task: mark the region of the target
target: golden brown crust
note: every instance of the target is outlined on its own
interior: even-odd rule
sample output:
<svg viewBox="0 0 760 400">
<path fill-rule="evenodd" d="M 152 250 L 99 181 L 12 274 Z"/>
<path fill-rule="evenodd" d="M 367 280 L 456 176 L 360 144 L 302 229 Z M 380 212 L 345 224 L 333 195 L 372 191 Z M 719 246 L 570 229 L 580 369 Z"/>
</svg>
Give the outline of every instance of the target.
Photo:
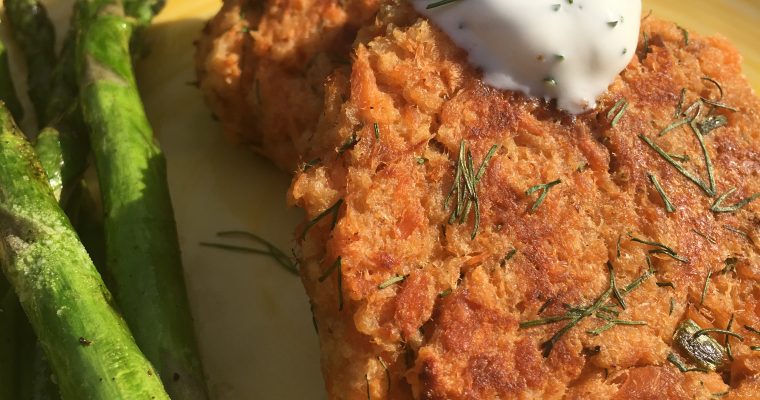
<svg viewBox="0 0 760 400">
<path fill-rule="evenodd" d="M 648 53 L 641 42 L 638 55 L 605 94 L 594 112 L 572 118 L 544 102 L 484 86 L 461 52 L 440 32 L 403 5 L 367 30 L 384 33 L 356 49 L 350 77 L 341 71 L 328 80 L 325 112 L 310 145 L 322 162 L 295 176 L 289 196 L 313 218 L 343 199 L 334 229 L 328 216 L 308 231 L 302 246 L 303 280 L 315 308 L 329 398 L 372 399 L 610 398 L 623 399 L 669 398 L 700 399 L 728 390 L 735 399 L 757 390 L 760 358 L 748 345 L 760 343 L 740 326 L 760 326 L 760 248 L 760 200 L 735 213 L 719 214 L 709 211 L 714 199 L 681 175 L 637 136 L 643 133 L 671 153 L 689 155 L 686 168 L 707 181 L 705 164 L 695 134 L 680 128 L 659 139 L 655 134 L 670 123 L 682 88 L 687 89 L 686 103 L 719 96 L 714 85 L 700 78 L 709 76 L 722 83 L 726 102 L 739 110 L 715 109 L 730 122 L 704 137 L 715 171 L 717 194 L 738 188 L 730 203 L 760 191 L 760 103 L 741 74 L 739 53 L 723 39 L 691 36 L 688 46 L 676 25 L 649 17 L 642 26 L 649 39 Z M 661 254 L 651 255 L 656 274 L 625 297 L 628 307 L 618 318 L 646 322 L 645 326 L 617 326 L 597 336 L 586 333 L 605 324 L 600 318 L 586 318 L 563 336 L 545 359 L 541 345 L 562 327 L 563 323 L 520 329 L 520 322 L 567 312 L 563 304 L 588 306 L 609 287 L 608 260 L 622 288 L 647 271 L 646 254 L 652 247 L 630 240 L 629 234 L 667 244 L 689 260 L 685 264 Z M 745 342 L 731 341 L 735 360 L 725 373 L 681 373 L 667 360 L 676 326 L 688 316 L 703 326 L 725 328 L 733 313 L 735 330 L 747 335 Z M 481 216 L 480 231 L 472 241 L 473 217 L 462 224 L 447 224 L 451 211 L 442 205 L 453 183 L 458 148 L 464 139 L 477 166 L 494 143 L 500 146 L 478 186 Z M 537 197 L 525 195 L 527 187 L 561 179 L 534 214 L 528 211 Z M 678 211 L 668 214 L 646 173 L 656 174 Z M 621 121 L 613 128 L 606 114 L 621 97 L 630 103 Z M 342 264 L 322 281 L 318 280 L 339 256 Z M 377 286 L 397 275 L 407 279 L 383 289 Z M 701 296 L 708 270 L 713 273 L 702 305 Z M 737 272 L 718 273 L 730 258 Z M 504 260 L 512 247 L 518 251 L 512 259 Z M 672 281 L 674 288 L 655 284 Z"/>
<path fill-rule="evenodd" d="M 209 22 L 197 45 L 196 66 L 198 81 L 214 114 L 218 117 L 227 136 L 237 142 L 248 144 L 282 168 L 291 171 L 295 169 L 300 158 L 293 154 L 305 154 L 308 146 L 306 140 L 312 135 L 323 106 L 325 78 L 337 67 L 349 65 L 348 54 L 359 27 L 371 21 L 377 9 L 379 0 L 225 0 L 222 10 Z"/>
</svg>

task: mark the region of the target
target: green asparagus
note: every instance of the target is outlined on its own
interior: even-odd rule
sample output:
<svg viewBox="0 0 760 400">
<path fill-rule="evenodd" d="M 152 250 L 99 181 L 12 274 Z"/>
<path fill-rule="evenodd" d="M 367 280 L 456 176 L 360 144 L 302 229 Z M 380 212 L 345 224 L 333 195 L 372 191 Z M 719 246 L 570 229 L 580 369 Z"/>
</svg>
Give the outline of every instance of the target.
<svg viewBox="0 0 760 400">
<path fill-rule="evenodd" d="M 118 0 L 80 0 L 78 4 L 82 25 L 77 42 L 77 61 L 80 95 L 84 117 L 89 127 L 104 207 L 107 255 L 106 269 L 113 279 L 116 299 L 140 346 L 159 371 L 170 394 L 176 399 L 207 399 L 202 371 L 196 349 L 191 316 L 187 300 L 176 229 L 167 181 L 165 159 L 156 144 L 136 86 L 130 54 L 130 41 L 134 26 Z"/>
<path fill-rule="evenodd" d="M 44 7 L 39 4 L 38 0 L 16 0 L 4 2 L 6 14 L 12 29 L 12 33 L 14 38 L 25 53 L 27 62 L 29 95 L 39 119 L 44 120 L 45 109 L 50 92 L 53 69 L 56 64 L 56 59 L 54 46 L 55 42 L 55 31 Z M 17 118 L 11 107 L 12 114 Z"/>
<path fill-rule="evenodd" d="M 169 399 L 151 365 L 140 352 L 124 322 L 111 305 L 111 296 L 49 188 L 44 172 L 35 157 L 32 148 L 15 125 L 9 113 L 4 107 L 0 107 L 0 266 L 14 289 L 55 373 L 62 397 L 67 400 L 98 399 Z"/>
</svg>

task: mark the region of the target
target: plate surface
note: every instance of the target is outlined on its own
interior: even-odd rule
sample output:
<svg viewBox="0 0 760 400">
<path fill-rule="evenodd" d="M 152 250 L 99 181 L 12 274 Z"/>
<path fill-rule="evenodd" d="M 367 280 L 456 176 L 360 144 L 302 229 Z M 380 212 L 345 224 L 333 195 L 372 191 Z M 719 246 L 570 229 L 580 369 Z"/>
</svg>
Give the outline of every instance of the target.
<svg viewBox="0 0 760 400">
<path fill-rule="evenodd" d="M 214 239 L 214 233 L 221 230 L 240 229 L 257 233 L 284 249 L 291 248 L 294 228 L 301 219 L 301 212 L 284 206 L 289 177 L 246 149 L 233 147 L 224 141 L 196 89 L 188 84 L 195 79 L 192 66 L 193 42 L 204 24 L 220 7 L 220 0 L 168 0 L 167 7 L 148 32 L 151 54 L 138 65 L 138 78 L 149 117 L 168 158 L 171 188 L 175 205 L 188 287 L 203 359 L 213 394 L 219 400 L 276 399 L 326 399 L 319 369 L 319 352 L 307 301 L 299 279 L 279 268 L 271 260 L 200 247 L 198 242 Z M 756 42 L 760 35 L 760 3 L 755 0 L 719 0 L 694 2 L 687 0 L 644 0 L 644 9 L 653 9 L 656 15 L 702 34 L 721 34 L 731 39 L 744 55 L 745 72 L 756 88 L 760 88 L 760 47 Z M 62 26 L 67 19 L 70 0 L 49 0 L 51 13 Z"/>
</svg>

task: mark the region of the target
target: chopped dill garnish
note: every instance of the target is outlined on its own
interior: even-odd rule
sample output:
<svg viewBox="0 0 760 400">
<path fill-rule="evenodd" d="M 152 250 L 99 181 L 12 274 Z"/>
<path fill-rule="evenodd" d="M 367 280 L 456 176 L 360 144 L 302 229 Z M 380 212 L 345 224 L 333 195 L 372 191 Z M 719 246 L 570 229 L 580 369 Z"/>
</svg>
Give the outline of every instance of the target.
<svg viewBox="0 0 760 400">
<path fill-rule="evenodd" d="M 328 269 L 327 269 L 319 276 L 318 280 L 319 282 L 323 282 L 340 266 L 341 262 L 341 257 L 338 257 Z"/>
<path fill-rule="evenodd" d="M 457 1 L 459 0 L 439 0 L 426 6 L 426 9 L 431 9 L 449 4 Z"/>
<path fill-rule="evenodd" d="M 555 60 L 560 62 L 565 60 L 565 56 L 561 54 L 555 54 L 554 56 Z"/>
<path fill-rule="evenodd" d="M 708 196 L 713 197 L 715 194 L 714 188 L 708 185 L 700 178 L 688 171 L 680 164 L 676 161 L 666 152 L 650 139 L 640 133 L 639 138 L 657 152 L 662 158 L 675 167 L 678 172 L 703 190 Z M 706 156 L 707 154 L 706 148 L 704 146 L 704 142 L 701 138 L 701 135 L 697 134 L 698 137 L 703 148 L 703 152 Z M 706 163 L 708 166 L 708 175 L 712 176 L 711 163 Z"/>
<path fill-rule="evenodd" d="M 651 173 L 647 173 L 650 180 L 659 194 L 665 205 L 666 212 L 671 213 L 676 211 L 676 209 L 673 205 L 669 198 L 660 184 L 656 176 Z"/>
<path fill-rule="evenodd" d="M 716 86 L 719 91 L 719 97 L 717 101 L 719 101 L 723 99 L 724 95 L 724 91 L 721 84 L 717 81 L 710 77 L 705 76 L 700 79 L 711 83 L 715 86 Z"/>
<path fill-rule="evenodd" d="M 397 275 L 395 276 L 390 278 L 378 285 L 378 289 L 382 290 L 400 282 L 404 281 L 407 277 L 407 275 Z"/>
<path fill-rule="evenodd" d="M 623 310 L 627 308 L 624 300 L 621 294 L 618 289 L 615 278 L 614 269 L 612 263 L 608 261 L 607 265 L 610 276 L 610 285 L 612 290 L 612 294 L 615 299 Z"/>
<path fill-rule="evenodd" d="M 709 328 L 705 329 L 701 329 L 697 331 L 693 334 L 693 338 L 697 338 L 702 335 L 705 335 L 711 333 L 717 333 L 725 335 L 734 337 L 742 341 L 744 340 L 744 337 L 741 335 L 732 331 L 718 328 Z"/>
<path fill-rule="evenodd" d="M 374 132 L 375 138 L 376 140 L 380 140 L 380 131 L 379 126 L 377 122 L 375 122 L 373 126 L 374 128 Z"/>
<path fill-rule="evenodd" d="M 337 202 L 318 215 L 307 223 L 303 231 L 299 236 L 299 240 L 302 240 L 310 229 L 317 224 L 320 220 L 329 215 L 332 214 L 332 220 L 330 229 L 333 230 L 337 222 L 338 214 L 342 205 L 344 201 L 343 199 L 339 199 Z"/>
<path fill-rule="evenodd" d="M 704 141 L 703 135 L 700 133 L 694 121 L 689 124 L 698 141 L 703 154 L 705 164 L 707 172 L 710 191 L 712 193 L 711 197 L 715 195 L 716 188 L 714 174 L 713 166 L 708 150 Z"/>
<path fill-rule="evenodd" d="M 661 243 L 634 237 L 629 234 L 630 239 L 631 241 L 655 247 L 655 249 L 649 251 L 650 254 L 663 254 L 668 256 L 678 261 L 686 263 L 688 262 L 688 259 L 679 256 L 677 252 L 673 249 Z"/>
<path fill-rule="evenodd" d="M 511 259 L 516 255 L 517 251 L 517 249 L 516 248 L 512 248 L 512 249 L 508 251 L 504 258 L 502 259 L 501 264 L 503 266 Z"/>
<path fill-rule="evenodd" d="M 349 138 L 344 142 L 338 150 L 338 157 L 346 151 L 354 147 L 360 140 L 354 131 Z"/>
<path fill-rule="evenodd" d="M 683 361 L 680 357 L 673 353 L 670 353 L 666 359 L 674 365 L 675 365 L 678 370 L 683 373 L 692 372 L 709 372 L 706 368 L 692 367 L 688 367 Z"/>
<path fill-rule="evenodd" d="M 607 24 L 610 28 L 614 28 L 618 25 L 620 21 L 616 21 L 618 20 L 614 21 L 611 21 L 607 22 Z"/>
<path fill-rule="evenodd" d="M 670 299 L 669 310 L 669 314 L 667 315 L 671 316 L 672 315 L 675 308 L 675 300 L 672 296 Z"/>
<path fill-rule="evenodd" d="M 731 213 L 735 212 L 739 210 L 750 203 L 760 198 L 760 192 L 754 194 L 745 198 L 734 204 L 729 206 L 723 206 L 723 202 L 732 194 L 737 191 L 736 187 L 731 189 L 722 195 L 718 197 L 711 207 L 711 211 L 718 213 Z"/>
<path fill-rule="evenodd" d="M 642 48 L 643 50 L 643 54 L 642 58 L 646 58 L 646 57 L 651 51 L 650 47 L 649 36 L 647 32 L 643 32 L 643 44 Z"/>
<path fill-rule="evenodd" d="M 734 360 L 733 353 L 731 348 L 730 339 L 731 335 L 727 335 L 725 336 L 724 347 L 726 348 L 727 354 L 730 360 L 732 361 Z M 734 321 L 734 314 L 732 313 L 726 328 L 726 331 L 730 332 Z"/>
<path fill-rule="evenodd" d="M 199 244 L 202 246 L 237 252 L 269 256 L 282 267 L 287 271 L 295 275 L 299 275 L 298 263 L 284 252 L 263 238 L 251 232 L 239 231 L 224 231 L 217 233 L 217 236 L 222 238 L 241 237 L 249 239 L 265 247 L 265 249 L 260 249 L 242 246 L 232 245 L 220 243 L 202 242 Z"/>
<path fill-rule="evenodd" d="M 541 193 L 530 209 L 530 212 L 533 213 L 544 201 L 547 196 L 549 191 L 552 187 L 557 185 L 561 183 L 560 179 L 547 183 L 543 184 L 539 184 L 531 187 L 526 191 L 526 195 L 530 196 L 532 194 L 538 191 L 541 191 Z"/>
<path fill-rule="evenodd" d="M 725 392 L 712 393 L 711 395 L 714 397 L 723 397 L 728 395 L 729 393 L 729 391 L 723 391 Z"/>
<path fill-rule="evenodd" d="M 689 45 L 689 32 L 684 28 L 679 25 L 677 25 L 677 28 L 683 33 L 684 39 L 684 45 L 687 46 Z"/>
<path fill-rule="evenodd" d="M 741 230 L 729 225 L 725 224 L 724 223 L 723 228 L 731 232 L 741 236 L 745 238 L 746 239 L 750 239 L 749 234 Z"/>
<path fill-rule="evenodd" d="M 322 283 L 335 272 L 337 271 L 337 281 L 338 297 L 339 311 L 342 311 L 344 305 L 342 289 L 342 258 L 343 257 L 339 256 L 328 269 L 327 269 L 318 277 L 318 282 Z"/>
<path fill-rule="evenodd" d="M 603 325 L 603 326 L 593 330 L 588 330 L 587 333 L 592 335 L 597 336 L 606 331 L 618 325 L 635 326 L 647 325 L 646 321 L 632 321 L 626 320 L 610 319 L 607 324 Z"/>
<path fill-rule="evenodd" d="M 439 293 L 438 295 L 440 298 L 444 298 L 450 295 L 453 291 L 452 287 L 447 289 Z"/>
<path fill-rule="evenodd" d="M 750 346 L 750 350 L 753 351 L 760 351 L 760 346 Z"/>
<path fill-rule="evenodd" d="M 680 117 L 683 110 L 683 105 L 685 101 L 686 89 L 687 88 L 682 88 L 680 94 L 679 98 L 679 102 L 677 104 L 673 117 L 674 119 Z"/>
<path fill-rule="evenodd" d="M 564 315 L 552 316 L 535 320 L 526 321 L 519 323 L 520 329 L 523 329 L 550 324 L 562 321 L 570 321 L 559 330 L 549 339 L 541 344 L 543 357 L 548 357 L 554 346 L 561 338 L 565 334 L 587 317 L 594 316 L 607 322 L 598 333 L 587 332 L 591 334 L 598 334 L 607 330 L 616 325 L 643 325 L 647 323 L 640 321 L 631 321 L 619 320 L 614 317 L 608 317 L 607 314 L 615 316 L 619 313 L 612 309 L 616 304 L 607 302 L 613 294 L 616 286 L 612 269 L 608 267 L 610 271 L 609 285 L 607 289 L 595 300 L 593 304 L 587 307 L 580 306 L 580 307 L 567 306 L 568 310 Z M 632 282 L 619 292 L 620 298 L 638 287 L 655 272 L 650 268 L 647 272 Z M 607 327 L 612 322 L 612 326 Z"/>
<path fill-rule="evenodd" d="M 619 259 L 621 256 L 621 247 L 622 235 L 619 235 L 618 238 L 616 246 L 616 259 Z"/>
<path fill-rule="evenodd" d="M 728 125 L 728 120 L 726 116 L 720 115 L 712 116 L 707 118 L 702 121 L 697 123 L 697 127 L 699 128 L 699 132 L 703 135 L 707 135 L 712 131 L 716 129 Z"/>
<path fill-rule="evenodd" d="M 302 172 L 308 171 L 310 169 L 322 162 L 321 158 L 315 158 L 305 163 L 302 168 Z"/>
<path fill-rule="evenodd" d="M 705 234 L 693 228 L 691 230 L 698 235 L 702 237 L 710 243 L 716 245 L 717 243 L 716 241 Z"/>
<path fill-rule="evenodd" d="M 703 305 L 704 303 L 705 298 L 707 294 L 708 289 L 710 280 L 712 275 L 712 270 L 709 270 L 706 276 L 705 281 L 701 295 L 700 300 L 700 305 Z"/>
<path fill-rule="evenodd" d="M 371 400 L 370 387 L 370 383 L 368 378 L 368 374 L 365 374 L 366 388 L 367 400 Z"/>
<path fill-rule="evenodd" d="M 748 331 L 756 335 L 760 336 L 760 330 L 754 328 L 748 325 L 744 325 L 744 328 Z"/>
<path fill-rule="evenodd" d="M 387 365 L 379 355 L 377 358 L 383 368 L 385 372 L 387 384 L 387 392 L 390 393 L 391 385 L 391 377 L 390 372 Z"/>
<path fill-rule="evenodd" d="M 736 108 L 727 104 L 708 99 L 704 98 L 701 98 L 702 101 L 707 104 L 717 108 L 721 108 L 729 110 L 735 112 L 740 111 Z"/>
<path fill-rule="evenodd" d="M 539 315 L 543 313 L 546 309 L 554 303 L 554 299 L 551 298 L 542 304 L 543 305 L 539 308 L 538 313 Z"/>
<path fill-rule="evenodd" d="M 456 193 L 456 206 L 452 212 L 448 221 L 449 224 L 453 224 L 458 219 L 460 224 L 464 223 L 468 218 L 470 211 L 474 209 L 474 225 L 470 240 L 474 240 L 479 229 L 480 221 L 480 204 L 476 188 L 482 178 L 491 159 L 498 149 L 499 145 L 493 145 L 482 161 L 477 171 L 474 169 L 471 151 L 466 148 L 466 143 L 463 139 L 460 143 L 459 156 L 453 185 L 444 202 L 444 209 L 448 209 L 450 201 Z"/>
<path fill-rule="evenodd" d="M 416 157 L 415 160 L 418 165 L 422 165 L 426 163 L 429 160 L 423 157 Z"/>
<path fill-rule="evenodd" d="M 611 120 L 611 126 L 615 127 L 622 118 L 626 111 L 629 104 L 626 98 L 622 98 L 618 100 L 608 112 L 607 117 L 608 120 Z"/>
<path fill-rule="evenodd" d="M 675 289 L 675 285 L 671 282 L 670 281 L 660 282 L 659 281 L 655 284 L 659 287 L 669 287 Z"/>
<path fill-rule="evenodd" d="M 671 123 L 660 131 L 657 136 L 660 137 L 664 136 L 664 135 L 672 130 L 688 123 L 688 119 L 684 118 Z"/>
</svg>

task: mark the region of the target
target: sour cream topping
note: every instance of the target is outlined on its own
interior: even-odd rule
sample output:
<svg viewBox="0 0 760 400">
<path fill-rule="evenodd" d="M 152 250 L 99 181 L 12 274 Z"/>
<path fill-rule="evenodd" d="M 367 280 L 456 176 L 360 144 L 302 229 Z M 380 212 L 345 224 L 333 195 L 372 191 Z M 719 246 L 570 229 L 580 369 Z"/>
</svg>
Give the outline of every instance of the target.
<svg viewBox="0 0 760 400">
<path fill-rule="evenodd" d="M 529 96 L 557 100 L 558 107 L 571 113 L 578 114 L 595 108 L 597 97 L 604 93 L 620 72 L 628 65 L 635 53 L 640 28 L 641 0 L 457 0 L 436 6 L 435 0 L 410 0 L 418 11 L 430 19 L 460 47 L 468 52 L 470 63 L 482 70 L 485 83 L 496 88 L 523 92 Z"/>
</svg>

